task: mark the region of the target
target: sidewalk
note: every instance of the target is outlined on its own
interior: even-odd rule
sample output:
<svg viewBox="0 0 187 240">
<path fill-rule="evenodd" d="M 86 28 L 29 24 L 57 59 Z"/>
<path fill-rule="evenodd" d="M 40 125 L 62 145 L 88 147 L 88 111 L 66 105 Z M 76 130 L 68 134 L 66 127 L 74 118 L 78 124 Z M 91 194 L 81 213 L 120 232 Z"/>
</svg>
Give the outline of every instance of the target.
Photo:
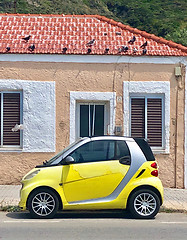
<svg viewBox="0 0 187 240">
<path fill-rule="evenodd" d="M 0 207 L 9 206 L 13 206 L 18 205 L 20 196 L 19 191 L 20 193 L 21 185 L 0 185 Z"/>
<path fill-rule="evenodd" d="M 163 208 L 176 210 L 187 211 L 187 189 L 180 189 L 168 188 L 164 188 L 164 202 L 162 206 Z"/>
<path fill-rule="evenodd" d="M 161 208 L 176 210 L 183 211 L 187 211 L 187 189 L 181 189 L 165 188 L 164 191 L 164 203 Z M 21 185 L 0 185 L 0 207 L 7 206 L 13 206 L 18 205 L 19 201 L 19 192 L 21 188 Z"/>
</svg>

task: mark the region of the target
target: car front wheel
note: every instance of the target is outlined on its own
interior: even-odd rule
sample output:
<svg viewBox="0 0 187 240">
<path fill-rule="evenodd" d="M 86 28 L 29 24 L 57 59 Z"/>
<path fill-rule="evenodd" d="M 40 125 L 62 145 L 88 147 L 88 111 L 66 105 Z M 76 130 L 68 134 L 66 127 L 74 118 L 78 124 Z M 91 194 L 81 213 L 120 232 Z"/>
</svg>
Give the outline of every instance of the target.
<svg viewBox="0 0 187 240">
<path fill-rule="evenodd" d="M 55 193 L 49 189 L 42 188 L 44 189 L 39 189 L 33 192 L 30 196 L 28 202 L 28 207 L 31 214 L 34 218 L 53 218 L 57 211 L 59 206 L 59 202 L 57 197 Z"/>
<path fill-rule="evenodd" d="M 133 217 L 138 218 L 150 219 L 154 217 L 158 212 L 160 208 L 160 200 L 157 194 L 150 190 L 146 189 L 142 189 L 133 193 L 130 197 L 128 204 L 128 208 L 133 216 Z"/>
</svg>

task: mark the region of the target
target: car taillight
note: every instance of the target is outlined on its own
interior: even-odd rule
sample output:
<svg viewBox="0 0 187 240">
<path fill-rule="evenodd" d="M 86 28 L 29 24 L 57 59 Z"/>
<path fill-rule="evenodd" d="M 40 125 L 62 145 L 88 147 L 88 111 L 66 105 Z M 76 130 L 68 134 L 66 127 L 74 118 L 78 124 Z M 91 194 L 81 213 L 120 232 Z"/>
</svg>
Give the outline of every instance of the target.
<svg viewBox="0 0 187 240">
<path fill-rule="evenodd" d="M 151 164 L 151 167 L 157 169 L 158 167 L 156 162 L 155 162 Z"/>
<path fill-rule="evenodd" d="M 151 176 L 152 175 L 156 177 L 158 177 L 158 170 L 155 170 L 151 172 Z"/>
</svg>

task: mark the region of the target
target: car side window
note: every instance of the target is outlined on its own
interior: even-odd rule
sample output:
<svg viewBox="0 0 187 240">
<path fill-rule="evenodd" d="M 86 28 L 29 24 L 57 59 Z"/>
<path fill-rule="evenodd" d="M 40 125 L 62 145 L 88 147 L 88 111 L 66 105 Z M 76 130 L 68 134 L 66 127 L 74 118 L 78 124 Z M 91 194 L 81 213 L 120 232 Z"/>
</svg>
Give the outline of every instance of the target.
<svg viewBox="0 0 187 240">
<path fill-rule="evenodd" d="M 110 159 L 115 159 L 115 141 L 107 140 L 100 140 L 98 141 L 92 141 L 80 147 L 73 152 L 73 153 L 69 155 L 74 158 L 76 164 L 77 163 L 92 162 L 101 161 L 105 161 Z"/>
<path fill-rule="evenodd" d="M 116 146 L 116 158 L 118 159 L 128 156 L 130 156 L 130 152 L 127 145 L 125 141 L 117 141 Z"/>
</svg>

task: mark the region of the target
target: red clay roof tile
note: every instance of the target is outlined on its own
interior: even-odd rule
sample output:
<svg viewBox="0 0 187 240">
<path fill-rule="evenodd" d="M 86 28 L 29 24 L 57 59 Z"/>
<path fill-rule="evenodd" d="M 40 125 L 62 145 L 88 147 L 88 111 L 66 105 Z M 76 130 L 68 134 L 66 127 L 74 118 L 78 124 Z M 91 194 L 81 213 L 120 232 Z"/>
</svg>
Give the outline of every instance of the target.
<svg viewBox="0 0 187 240">
<path fill-rule="evenodd" d="M 178 44 L 137 29 L 105 17 L 97 15 L 62 15 L 20 14 L 0 14 L 0 53 L 27 53 L 32 54 L 36 53 L 61 54 L 95 54 L 102 55 L 106 54 L 113 55 L 143 55 L 143 50 L 140 46 L 147 41 L 148 43 L 146 47 L 147 51 L 146 55 L 155 56 L 187 56 L 187 47 Z M 129 44 L 128 41 L 133 38 L 134 35 L 136 38 L 135 44 Z M 128 46 L 128 51 L 120 51 L 123 46 Z M 93 44 L 88 45 L 86 44 L 95 38 Z M 23 38 L 32 35 L 28 41 L 23 39 Z M 34 44 L 34 50 L 28 47 Z M 132 51 L 135 47 L 138 51 Z M 7 51 L 7 47 L 9 47 L 10 51 Z"/>
</svg>

